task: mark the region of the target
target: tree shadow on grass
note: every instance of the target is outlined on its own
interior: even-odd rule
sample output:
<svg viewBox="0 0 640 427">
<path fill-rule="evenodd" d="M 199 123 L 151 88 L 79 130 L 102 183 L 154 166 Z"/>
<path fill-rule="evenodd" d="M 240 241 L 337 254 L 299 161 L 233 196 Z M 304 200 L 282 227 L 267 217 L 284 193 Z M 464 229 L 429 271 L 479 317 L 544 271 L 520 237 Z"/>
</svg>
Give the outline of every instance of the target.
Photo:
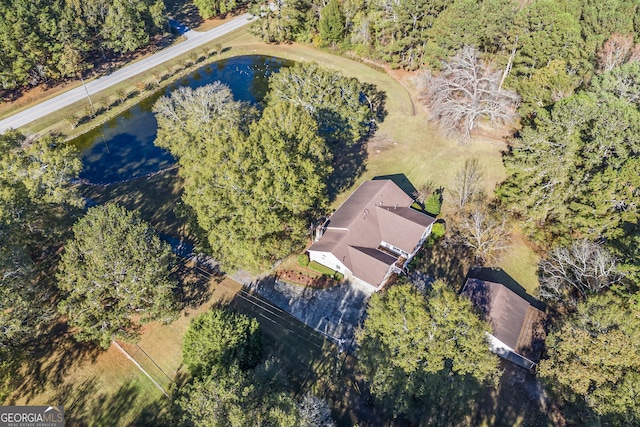
<svg viewBox="0 0 640 427">
<path fill-rule="evenodd" d="M 262 340 L 265 358 L 272 356 L 278 358 L 286 368 L 289 380 L 294 392 L 301 390 L 304 385 L 317 380 L 319 373 L 322 369 L 325 352 L 325 342 L 324 337 L 303 323 L 273 305 L 267 300 L 257 295 L 242 290 L 234 296 L 229 305 L 233 310 L 258 319 L 262 332 Z"/>
<path fill-rule="evenodd" d="M 427 276 L 433 279 L 444 279 L 454 290 L 459 291 L 463 285 L 467 272 L 471 266 L 472 257 L 465 248 L 458 245 L 448 244 L 441 240 L 431 247 L 427 248 L 421 249 L 420 259 L 417 263 L 414 271 Z"/>
<path fill-rule="evenodd" d="M 167 12 L 176 20 L 192 28 L 196 28 L 204 22 L 202 18 L 199 14 L 198 9 L 192 1 L 166 0 L 165 1 Z"/>
<path fill-rule="evenodd" d="M 176 264 L 173 274 L 178 281 L 179 285 L 177 298 L 183 308 L 196 308 L 207 302 L 211 298 L 212 290 L 211 281 L 218 283 L 224 279 L 218 272 L 204 272 L 196 269 L 201 269 L 202 267 L 181 262 Z"/>
<path fill-rule="evenodd" d="M 398 174 L 384 175 L 374 177 L 373 180 L 391 180 L 407 194 L 411 197 L 415 197 L 417 190 L 409 180 L 403 172 Z"/>
<path fill-rule="evenodd" d="M 387 114 L 386 107 L 386 93 L 377 89 L 376 85 L 364 84 L 361 102 L 368 106 L 373 113 L 372 122 L 352 124 L 337 112 L 331 109 L 323 109 L 318 112 L 318 119 L 319 133 L 327 142 L 333 155 L 333 171 L 328 181 L 328 194 L 330 200 L 334 200 L 339 193 L 351 187 L 364 171 L 368 154 L 367 149 L 367 141 L 374 135 L 378 123 L 382 122 Z M 369 130 L 356 142 L 352 144 L 354 132 L 357 132 L 358 126 L 364 126 Z"/>
<path fill-rule="evenodd" d="M 28 349 L 29 355 L 24 362 L 24 373 L 21 384 L 14 393 L 15 398 L 21 397 L 25 398 L 27 403 L 36 396 L 52 385 L 57 386 L 61 384 L 72 365 L 77 365 L 79 361 L 86 361 L 93 363 L 99 354 L 103 352 L 101 348 L 89 343 L 81 343 L 73 339 L 68 330 L 68 325 L 63 322 L 59 322 L 52 326 L 49 332 L 43 335 L 42 339 Z"/>
<path fill-rule="evenodd" d="M 134 419 L 126 425 L 147 426 L 158 426 L 165 425 L 165 411 L 168 405 L 168 400 L 161 398 L 140 407 L 139 399 L 144 398 L 143 391 L 135 381 L 123 385 L 113 394 L 103 394 L 100 383 L 95 376 L 79 384 L 68 383 L 59 388 L 54 398 L 55 402 L 64 407 L 66 424 L 74 426 L 87 425 L 112 426 L 125 424 L 125 420 Z"/>
<path fill-rule="evenodd" d="M 513 426 L 521 422 L 523 426 L 548 426 L 557 424 L 551 418 L 548 406 L 550 402 L 543 395 L 543 391 L 535 375 L 507 361 L 501 361 L 501 368 L 503 372 L 497 388 L 488 388 L 482 398 L 478 400 L 477 410 L 474 416 L 473 425 Z"/>
<path fill-rule="evenodd" d="M 328 180 L 328 190 L 329 200 L 335 200 L 336 196 L 352 186 L 360 175 L 361 176 L 365 169 L 365 163 L 368 155 L 366 147 L 366 141 L 363 140 L 350 146 L 345 146 L 341 144 L 337 144 L 332 150 L 334 156 L 332 161 L 333 171 Z"/>
</svg>

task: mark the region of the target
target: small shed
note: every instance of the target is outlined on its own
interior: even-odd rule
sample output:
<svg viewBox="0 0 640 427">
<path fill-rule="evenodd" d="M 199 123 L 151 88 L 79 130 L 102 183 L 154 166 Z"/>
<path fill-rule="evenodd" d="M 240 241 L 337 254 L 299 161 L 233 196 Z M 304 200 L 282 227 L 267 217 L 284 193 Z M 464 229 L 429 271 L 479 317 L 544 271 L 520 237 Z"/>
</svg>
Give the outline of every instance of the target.
<svg viewBox="0 0 640 427">
<path fill-rule="evenodd" d="M 469 298 L 475 306 L 491 324 L 493 333 L 489 335 L 490 350 L 499 356 L 529 370 L 533 369 L 539 361 L 545 337 L 544 327 L 545 315 L 545 305 L 528 294 L 522 293 L 523 289 L 513 289 L 505 284 L 474 278 L 468 278 L 460 294 Z"/>
</svg>

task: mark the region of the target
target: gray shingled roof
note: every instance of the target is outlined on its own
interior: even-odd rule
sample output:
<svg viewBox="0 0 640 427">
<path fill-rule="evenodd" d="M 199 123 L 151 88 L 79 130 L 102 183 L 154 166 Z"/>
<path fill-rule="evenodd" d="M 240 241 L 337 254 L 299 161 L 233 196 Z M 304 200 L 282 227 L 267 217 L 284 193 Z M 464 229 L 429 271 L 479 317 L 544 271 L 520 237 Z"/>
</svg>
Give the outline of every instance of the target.
<svg viewBox="0 0 640 427">
<path fill-rule="evenodd" d="M 377 249 L 383 240 L 411 254 L 420 240 L 425 230 L 436 219 L 410 208 L 414 200 L 391 180 L 373 180 L 364 182 L 338 209 L 329 219 L 326 230 L 322 238 L 311 246 L 308 250 L 330 252 L 348 268 L 357 277 L 373 285 L 379 285 L 389 268 L 397 259 Z"/>
</svg>

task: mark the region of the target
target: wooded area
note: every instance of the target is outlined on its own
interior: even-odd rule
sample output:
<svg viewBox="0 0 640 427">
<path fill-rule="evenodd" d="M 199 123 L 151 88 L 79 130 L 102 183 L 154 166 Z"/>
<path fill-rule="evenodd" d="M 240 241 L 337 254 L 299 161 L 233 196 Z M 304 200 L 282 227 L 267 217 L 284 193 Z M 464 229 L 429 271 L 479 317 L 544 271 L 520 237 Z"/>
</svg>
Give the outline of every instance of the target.
<svg viewBox="0 0 640 427">
<path fill-rule="evenodd" d="M 92 0 L 86 1 L 66 0 L 13 0 L 0 3 L 0 91 L 70 77 L 77 78 L 78 74 L 92 66 L 96 59 L 132 51 L 148 44 L 152 36 L 164 31 L 166 22 L 165 5 L 162 0 Z"/>
<path fill-rule="evenodd" d="M 376 92 L 354 80 L 324 70 L 313 64 L 299 64 L 272 75 L 263 111 L 234 100 L 229 88 L 219 82 L 196 89 L 180 88 L 168 97 L 160 98 L 155 107 L 159 128 L 156 144 L 167 149 L 179 160 L 181 174 L 185 179 L 184 202 L 190 208 L 202 232 L 202 241 L 226 269 L 242 267 L 261 271 L 305 245 L 310 222 L 323 213 L 329 200 L 328 189 L 348 188 L 363 166 L 357 157 L 345 156 L 368 134 L 375 114 L 365 97 L 373 98 Z M 349 165 L 340 164 L 345 158 Z"/>
</svg>

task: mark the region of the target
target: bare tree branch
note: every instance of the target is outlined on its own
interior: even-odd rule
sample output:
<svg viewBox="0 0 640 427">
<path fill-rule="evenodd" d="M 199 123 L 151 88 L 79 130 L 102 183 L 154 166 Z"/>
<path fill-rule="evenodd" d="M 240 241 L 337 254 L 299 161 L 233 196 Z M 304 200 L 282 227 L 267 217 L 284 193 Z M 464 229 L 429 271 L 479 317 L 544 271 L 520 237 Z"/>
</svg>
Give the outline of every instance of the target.
<svg viewBox="0 0 640 427">
<path fill-rule="evenodd" d="M 607 72 L 626 63 L 640 61 L 640 43 L 634 46 L 632 33 L 625 35 L 614 33 L 603 45 L 597 52 L 598 71 L 602 73 Z"/>
<path fill-rule="evenodd" d="M 511 121 L 516 117 L 516 109 L 520 100 L 518 95 L 514 92 L 501 89 L 500 84 L 502 73 L 493 69 L 479 58 L 479 53 L 474 47 L 465 46 L 453 57 L 448 61 L 443 61 L 443 68 L 439 75 L 434 77 L 428 72 L 423 74 L 419 79 L 418 86 L 424 88 L 423 94 L 424 100 L 431 112 L 431 118 L 437 121 L 449 134 L 462 136 L 464 142 L 469 139 L 471 131 L 475 128 L 479 119 L 487 117 L 493 126 L 502 125 Z"/>
<path fill-rule="evenodd" d="M 484 199 L 483 182 L 483 174 L 481 168 L 477 159 L 467 159 L 463 168 L 459 170 L 456 176 L 453 187 L 449 191 L 455 206 L 458 210 L 462 209 L 466 204 Z"/>
<path fill-rule="evenodd" d="M 299 405 L 299 408 L 301 420 L 301 426 L 306 427 L 335 427 L 336 423 L 332 418 L 330 409 L 326 401 L 314 395 L 307 393 Z"/>
<path fill-rule="evenodd" d="M 555 301 L 568 306 L 574 306 L 589 295 L 599 293 L 621 279 L 622 275 L 617 267 L 616 259 L 601 245 L 587 240 L 574 241 L 569 247 L 559 247 L 552 250 L 547 259 L 540 262 L 539 266 L 541 275 L 540 294 L 542 298 Z"/>
<path fill-rule="evenodd" d="M 459 215 L 454 225 L 455 235 L 454 239 L 460 244 L 470 249 L 475 258 L 475 262 L 480 265 L 485 265 L 491 263 L 497 262 L 502 254 L 509 248 L 511 240 L 510 235 L 510 229 L 507 224 L 505 219 L 500 217 L 494 212 L 489 211 L 486 207 L 479 205 L 475 205 L 471 210 L 463 212 Z"/>
</svg>

